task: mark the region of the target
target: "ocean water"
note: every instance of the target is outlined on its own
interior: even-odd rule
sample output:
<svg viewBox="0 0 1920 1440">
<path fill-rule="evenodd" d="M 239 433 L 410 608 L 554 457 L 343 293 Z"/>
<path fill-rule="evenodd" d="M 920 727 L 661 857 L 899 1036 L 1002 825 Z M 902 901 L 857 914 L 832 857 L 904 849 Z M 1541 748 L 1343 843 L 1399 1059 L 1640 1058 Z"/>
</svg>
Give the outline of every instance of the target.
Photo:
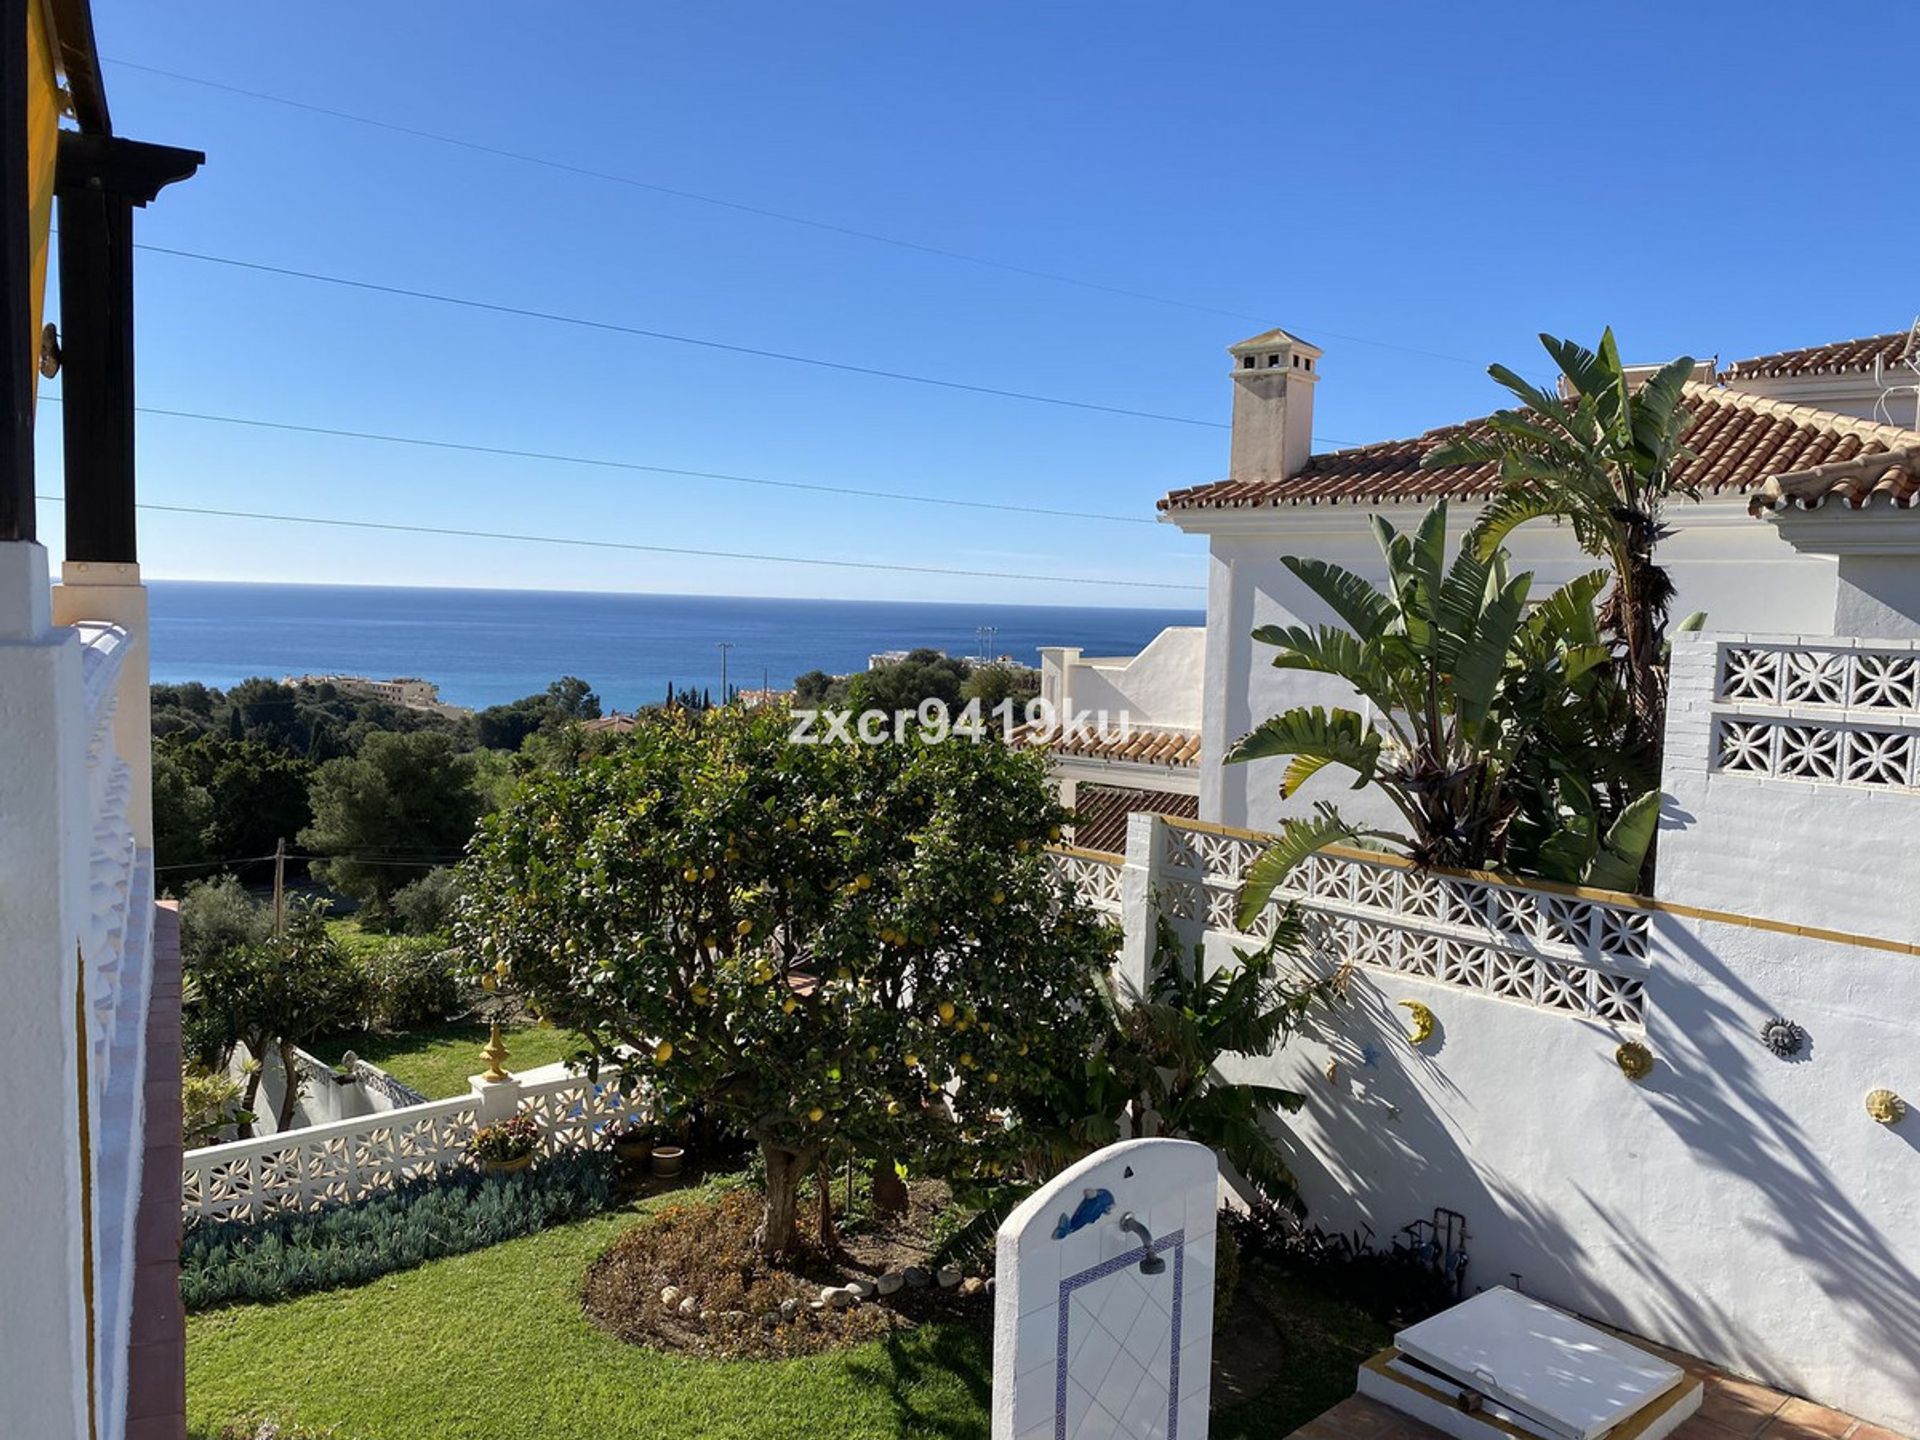
<svg viewBox="0 0 1920 1440">
<path fill-rule="evenodd" d="M 840 674 L 865 667 L 871 653 L 927 645 L 959 656 L 980 654 L 980 627 L 994 627 L 990 650 L 1035 665 L 1041 645 L 1077 645 L 1092 655 L 1132 654 L 1168 625 L 1202 624 L 1203 611 L 964 604 L 155 581 L 150 583 L 155 682 L 200 681 L 225 688 L 247 677 L 337 672 L 384 678 L 405 674 L 435 681 L 446 702 L 476 708 L 515 699 L 570 673 L 590 682 L 608 707 L 626 710 L 662 699 L 667 686 L 720 688 L 722 642 L 727 642 L 728 679 L 735 687 L 789 686 L 796 675 L 817 668 Z"/>
</svg>

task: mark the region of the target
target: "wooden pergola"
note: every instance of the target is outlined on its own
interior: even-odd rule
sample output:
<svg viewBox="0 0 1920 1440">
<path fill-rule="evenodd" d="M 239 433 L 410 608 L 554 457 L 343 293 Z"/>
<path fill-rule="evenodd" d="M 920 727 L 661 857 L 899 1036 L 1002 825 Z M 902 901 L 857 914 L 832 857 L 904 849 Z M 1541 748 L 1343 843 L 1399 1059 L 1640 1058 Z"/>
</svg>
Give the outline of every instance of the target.
<svg viewBox="0 0 1920 1440">
<path fill-rule="evenodd" d="M 0 49 L 0 87 L 9 111 L 0 135 L 0 206 L 4 206 L 4 274 L 0 276 L 0 316 L 12 340 L 0 358 L 0 542 L 37 539 L 33 445 L 36 379 L 44 351 L 37 318 L 44 275 L 36 275 L 35 249 L 48 243 L 49 200 L 57 203 L 60 300 L 56 353 L 62 382 L 67 560 L 124 563 L 136 562 L 133 210 L 149 203 L 165 185 L 190 177 L 205 159 L 200 152 L 124 139 L 113 133 L 88 0 L 0 0 L 0 30 L 16 38 Z M 78 128 L 56 128 L 63 107 Z M 56 73 L 65 77 L 64 96 L 52 88 Z"/>
</svg>

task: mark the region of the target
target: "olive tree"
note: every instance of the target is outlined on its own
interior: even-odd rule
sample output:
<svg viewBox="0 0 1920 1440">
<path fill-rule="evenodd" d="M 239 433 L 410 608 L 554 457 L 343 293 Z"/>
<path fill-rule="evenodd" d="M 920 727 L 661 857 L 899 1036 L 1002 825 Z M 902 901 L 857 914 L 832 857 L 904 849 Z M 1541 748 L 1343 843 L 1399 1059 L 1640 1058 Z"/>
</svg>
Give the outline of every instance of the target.
<svg viewBox="0 0 1920 1440">
<path fill-rule="evenodd" d="M 1075 1093 L 1099 1018 L 1089 976 L 1112 957 L 1116 935 L 1058 876 L 1043 849 L 1066 819 L 1047 786 L 1043 759 L 987 740 L 912 735 L 877 745 L 792 742 L 782 710 L 731 708 L 700 714 L 671 710 L 647 716 L 620 749 L 568 771 L 536 774 L 483 828 L 465 868 L 457 931 L 477 967 L 586 1039 L 593 1059 L 644 1069 L 665 1104 L 702 1103 L 759 1144 L 768 1190 L 757 1246 L 771 1256 L 797 1244 L 800 1184 L 838 1148 L 955 1177 L 998 1173 L 1077 1106 Z"/>
</svg>

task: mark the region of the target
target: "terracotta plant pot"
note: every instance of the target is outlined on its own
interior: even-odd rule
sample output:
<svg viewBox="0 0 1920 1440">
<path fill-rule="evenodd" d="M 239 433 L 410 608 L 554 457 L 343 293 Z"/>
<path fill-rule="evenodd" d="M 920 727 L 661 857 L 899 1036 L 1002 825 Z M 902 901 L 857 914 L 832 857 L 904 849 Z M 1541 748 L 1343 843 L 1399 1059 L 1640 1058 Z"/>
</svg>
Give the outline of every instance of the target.
<svg viewBox="0 0 1920 1440">
<path fill-rule="evenodd" d="M 683 1147 L 667 1145 L 654 1146 L 651 1153 L 651 1164 L 652 1174 L 659 1178 L 673 1178 L 681 1173 L 684 1156 Z"/>
<path fill-rule="evenodd" d="M 648 1138 L 622 1138 L 616 1140 L 613 1147 L 616 1157 L 623 1161 L 645 1163 L 649 1161 L 653 1153 L 653 1142 Z"/>
<path fill-rule="evenodd" d="M 489 1177 L 497 1177 L 517 1173 L 528 1169 L 534 1161 L 532 1152 L 511 1160 L 483 1162 L 483 1170 Z"/>
</svg>

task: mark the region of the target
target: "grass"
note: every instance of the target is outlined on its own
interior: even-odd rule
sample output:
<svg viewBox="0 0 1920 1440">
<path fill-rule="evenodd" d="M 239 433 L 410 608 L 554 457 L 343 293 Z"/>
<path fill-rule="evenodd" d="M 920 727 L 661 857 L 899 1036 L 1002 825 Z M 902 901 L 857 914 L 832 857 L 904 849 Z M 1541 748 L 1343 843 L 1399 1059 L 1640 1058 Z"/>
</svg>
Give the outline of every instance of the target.
<svg viewBox="0 0 1920 1440">
<path fill-rule="evenodd" d="M 479 1020 L 460 1020 L 405 1033 L 337 1036 L 312 1046 L 313 1052 L 330 1063 L 338 1063 L 344 1051 L 350 1050 L 432 1100 L 467 1094 L 469 1078 L 486 1068 L 478 1055 L 489 1039 L 489 1025 Z M 582 1043 L 578 1036 L 566 1030 L 521 1024 L 503 1027 L 503 1035 L 510 1054 L 506 1067 L 515 1073 L 561 1060 Z"/>
<path fill-rule="evenodd" d="M 651 1201 L 635 1206 L 383 1278 L 361 1287 L 197 1314 L 188 1321 L 188 1416 L 192 1440 L 212 1440 L 227 1423 L 253 1415 L 337 1430 L 337 1440 L 482 1440 L 526 1436 L 552 1440 L 650 1440 L 662 1435 L 707 1440 L 987 1440 L 992 1358 L 986 1337 L 962 1328 L 927 1326 L 883 1342 L 792 1361 L 704 1361 L 632 1347 L 591 1326 L 580 1309 L 584 1270 Z M 1289 1340 L 1272 1389 L 1213 1420 L 1218 1440 L 1276 1440 L 1353 1391 L 1355 1362 L 1380 1344 L 1385 1331 L 1357 1311 L 1286 1282 L 1268 1282 L 1264 1299 L 1287 1313 Z"/>
</svg>

